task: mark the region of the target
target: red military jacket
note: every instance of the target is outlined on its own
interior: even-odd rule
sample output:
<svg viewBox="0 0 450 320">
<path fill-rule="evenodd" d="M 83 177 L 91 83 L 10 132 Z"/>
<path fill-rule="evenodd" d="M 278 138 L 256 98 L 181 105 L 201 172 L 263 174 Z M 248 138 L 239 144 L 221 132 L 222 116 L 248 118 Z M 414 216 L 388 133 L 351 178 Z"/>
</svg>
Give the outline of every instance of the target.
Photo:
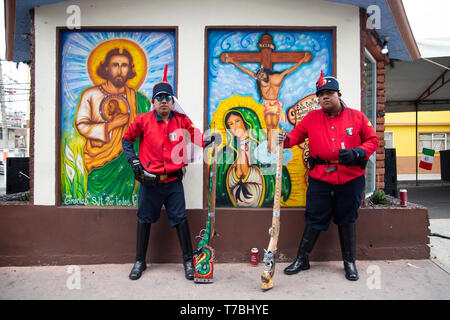
<svg viewBox="0 0 450 320">
<path fill-rule="evenodd" d="M 310 111 L 294 129 L 289 133 L 287 138 L 284 143 L 284 147 L 290 148 L 303 142 L 307 138 L 309 138 L 309 149 L 310 155 L 315 159 L 318 155 L 321 160 L 338 161 L 339 149 L 350 149 L 358 147 L 362 149 L 366 152 L 366 156 L 363 160 L 367 160 L 374 151 L 378 148 L 379 140 L 372 125 L 366 116 L 360 111 L 346 107 L 342 104 L 340 112 L 336 116 L 331 116 L 321 109 Z M 309 176 L 315 179 L 332 184 L 343 184 L 364 174 L 365 170 L 356 165 L 348 166 L 337 164 L 317 165 L 313 169 L 309 171 Z M 326 168 L 332 166 L 337 166 L 337 170 L 326 172 Z"/>
<path fill-rule="evenodd" d="M 128 128 L 123 137 L 127 140 L 133 143 L 139 136 L 139 158 L 145 170 L 151 173 L 159 175 L 165 175 L 178 170 L 187 165 L 186 142 L 191 141 L 200 146 L 204 147 L 203 136 L 199 129 L 195 128 L 190 119 L 184 114 L 172 111 L 168 120 L 165 121 L 153 110 L 147 113 L 138 114 Z M 162 182 L 169 182 L 177 178 L 173 177 Z"/>
</svg>

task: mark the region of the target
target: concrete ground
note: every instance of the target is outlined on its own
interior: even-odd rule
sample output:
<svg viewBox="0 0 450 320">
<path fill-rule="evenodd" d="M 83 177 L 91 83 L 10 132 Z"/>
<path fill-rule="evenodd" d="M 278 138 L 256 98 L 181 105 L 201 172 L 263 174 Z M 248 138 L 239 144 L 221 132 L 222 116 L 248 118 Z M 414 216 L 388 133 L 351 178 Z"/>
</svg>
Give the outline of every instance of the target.
<svg viewBox="0 0 450 320">
<path fill-rule="evenodd" d="M 430 231 L 432 236 L 430 238 L 430 259 L 450 274 L 450 239 L 440 237 L 439 235 L 450 238 L 450 181 L 434 180 L 419 180 L 417 184 L 416 181 L 402 181 L 398 182 L 398 189 L 403 188 L 407 189 L 408 201 L 426 206 L 427 207 L 430 221 Z"/>
<path fill-rule="evenodd" d="M 344 278 L 342 261 L 312 262 L 311 269 L 292 276 L 284 275 L 282 271 L 288 263 L 280 263 L 276 265 L 275 284 L 271 290 L 264 292 L 260 289 L 260 275 L 263 269 L 262 262 L 256 268 L 250 264 L 234 263 L 215 264 L 214 284 L 197 284 L 185 279 L 182 264 L 151 264 L 138 281 L 132 281 L 127 278 L 132 264 L 101 265 L 20 267 L 0 267 L 0 299 L 36 299 L 40 300 L 67 299 L 108 300 L 112 299 L 177 300 L 308 300 L 324 299 L 337 300 L 345 299 L 372 300 L 385 299 L 402 300 L 419 299 L 450 300 L 450 275 L 430 260 L 398 260 L 394 261 L 357 261 L 360 277 L 359 281 L 351 282 Z"/>
<path fill-rule="evenodd" d="M 117 264 L 62 266 L 5 267 L 0 268 L 0 300 L 119 300 L 311 300 L 450 300 L 450 240 L 433 236 L 430 239 L 431 258 L 426 260 L 398 260 L 356 261 L 360 277 L 359 281 L 351 282 L 345 279 L 342 261 L 311 262 L 311 269 L 292 276 L 284 275 L 283 270 L 289 263 L 276 263 L 275 283 L 273 289 L 263 292 L 260 288 L 260 277 L 264 265 L 253 266 L 249 263 L 222 263 L 214 265 L 214 282 L 210 284 L 197 284 L 185 279 L 182 264 L 150 264 L 140 280 L 132 281 L 127 278 L 133 264 Z M 450 219 L 430 219 L 431 232 L 450 235 Z"/>
<path fill-rule="evenodd" d="M 450 275 L 450 219 L 430 219 L 430 229 L 431 233 L 430 242 L 430 259 L 444 270 Z"/>
<path fill-rule="evenodd" d="M 26 300 L 30 299 L 47 300 L 61 299 L 66 300 L 119 300 L 133 300 L 137 299 L 152 300 L 315 300 L 323 299 L 338 300 L 418 300 L 450 300 L 450 239 L 437 236 L 430 236 L 430 260 L 356 261 L 360 277 L 359 281 L 351 282 L 345 279 L 342 261 L 311 262 L 311 269 L 292 276 L 283 275 L 283 269 L 289 264 L 281 263 L 276 264 L 275 283 L 274 288 L 264 293 L 260 288 L 260 275 L 263 269 L 262 262 L 256 268 L 250 264 L 236 263 L 223 263 L 214 265 L 214 284 L 198 284 L 185 280 L 181 264 L 151 264 L 138 281 L 132 281 L 127 278 L 132 264 L 121 264 L 62 266 L 0 267 L 0 300 Z M 408 188 L 408 201 L 429 206 L 430 224 L 431 233 L 450 236 L 450 191 L 447 187 L 450 183 L 436 181 L 428 183 L 422 182 L 416 187 L 412 182 L 398 186 Z"/>
<path fill-rule="evenodd" d="M 425 180 L 423 181 L 418 181 L 416 186 L 416 181 L 398 181 L 398 189 L 405 188 L 407 191 L 408 201 L 422 205 L 428 208 L 430 219 L 450 219 L 450 181 L 432 180 Z"/>
</svg>

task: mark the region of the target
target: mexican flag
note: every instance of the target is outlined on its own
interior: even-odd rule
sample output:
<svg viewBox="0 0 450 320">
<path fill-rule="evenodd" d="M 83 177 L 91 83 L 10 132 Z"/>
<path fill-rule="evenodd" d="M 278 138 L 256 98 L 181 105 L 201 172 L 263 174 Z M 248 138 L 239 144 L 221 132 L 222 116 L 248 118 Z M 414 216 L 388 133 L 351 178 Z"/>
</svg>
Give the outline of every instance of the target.
<svg viewBox="0 0 450 320">
<path fill-rule="evenodd" d="M 431 170 L 435 151 L 430 149 L 424 148 L 423 147 L 421 159 L 419 165 L 419 167 L 427 170 Z"/>
</svg>

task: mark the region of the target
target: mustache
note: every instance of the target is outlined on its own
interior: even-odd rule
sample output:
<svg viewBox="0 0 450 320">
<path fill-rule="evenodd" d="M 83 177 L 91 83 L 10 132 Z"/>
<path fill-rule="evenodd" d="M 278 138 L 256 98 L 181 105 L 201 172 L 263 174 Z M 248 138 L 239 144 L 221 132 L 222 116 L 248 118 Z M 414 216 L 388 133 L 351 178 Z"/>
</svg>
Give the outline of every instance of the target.
<svg viewBox="0 0 450 320">
<path fill-rule="evenodd" d="M 125 84 L 127 80 L 128 79 L 121 76 L 117 76 L 115 77 L 110 78 L 110 81 L 117 87 L 123 87 Z"/>
</svg>

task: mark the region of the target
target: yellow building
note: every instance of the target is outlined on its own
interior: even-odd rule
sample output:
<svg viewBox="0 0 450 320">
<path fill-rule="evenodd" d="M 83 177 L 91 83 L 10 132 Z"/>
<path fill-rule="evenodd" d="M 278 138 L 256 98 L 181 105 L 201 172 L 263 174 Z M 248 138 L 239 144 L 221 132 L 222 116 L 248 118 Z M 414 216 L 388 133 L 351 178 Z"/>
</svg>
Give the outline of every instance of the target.
<svg viewBox="0 0 450 320">
<path fill-rule="evenodd" d="M 386 113 L 385 118 L 385 134 L 386 148 L 395 148 L 396 150 L 398 180 L 414 180 L 416 171 L 416 112 L 398 112 L 396 113 Z M 440 150 L 450 150 L 450 111 L 422 111 L 418 113 L 418 151 L 417 155 L 420 162 L 422 147 L 435 150 L 435 154 L 433 163 L 432 170 L 426 170 L 418 167 L 419 179 L 424 180 L 440 179 Z"/>
</svg>

